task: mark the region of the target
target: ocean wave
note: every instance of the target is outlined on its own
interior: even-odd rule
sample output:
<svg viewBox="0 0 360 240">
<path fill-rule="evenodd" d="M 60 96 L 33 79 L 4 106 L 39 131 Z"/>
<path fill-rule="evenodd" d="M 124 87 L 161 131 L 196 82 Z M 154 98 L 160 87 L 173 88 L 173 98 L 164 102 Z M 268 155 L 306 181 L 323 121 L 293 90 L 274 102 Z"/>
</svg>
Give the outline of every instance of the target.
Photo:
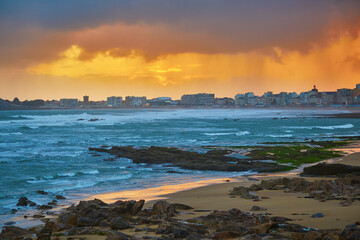
<svg viewBox="0 0 360 240">
<path fill-rule="evenodd" d="M 203 133 L 204 135 L 209 136 L 223 136 L 232 135 L 241 136 L 250 134 L 250 132 L 248 131 L 241 131 L 237 132 L 223 132 L 207 133 Z"/>
<path fill-rule="evenodd" d="M 38 115 L 33 114 L 17 116 L 16 123 L 22 123 L 32 127 L 47 126 L 89 125 L 112 125 L 116 124 L 121 125 L 128 123 L 141 122 L 147 122 L 176 119 L 231 119 L 254 118 L 260 118 L 285 117 L 308 116 L 317 114 L 317 111 L 277 110 L 270 110 L 260 109 L 254 110 L 240 109 L 213 109 L 210 111 L 206 109 L 173 109 L 155 110 L 151 109 L 133 110 L 124 109 L 115 111 L 111 110 L 103 110 L 102 114 L 99 112 L 81 112 L 77 113 L 71 112 L 57 112 L 57 114 L 51 113 L 46 115 L 42 113 Z M 3 123 L 7 122 L 12 123 L 12 120 L 9 119 L 2 121 Z M 99 119 L 96 121 L 88 121 L 92 119 Z"/>
<path fill-rule="evenodd" d="M 291 134 L 276 134 L 278 135 L 274 134 L 268 134 L 270 135 L 266 135 L 266 136 L 274 138 L 284 138 L 293 137 L 293 135 Z"/>
<path fill-rule="evenodd" d="M 94 175 L 95 174 L 99 174 L 99 171 L 97 170 L 88 170 L 84 171 L 80 171 L 80 173 Z"/>
<path fill-rule="evenodd" d="M 248 131 L 242 131 L 235 133 L 235 135 L 240 136 L 242 136 L 250 134 L 250 132 Z"/>
<path fill-rule="evenodd" d="M 115 181 L 129 179 L 134 175 L 130 173 L 126 174 L 125 174 L 113 176 L 106 177 L 106 180 L 99 181 L 96 185 L 100 185 L 98 184 L 103 183 L 111 181 Z"/>
<path fill-rule="evenodd" d="M 288 127 L 286 128 L 297 129 L 314 129 L 314 128 L 327 130 L 342 129 L 346 129 L 353 128 L 354 126 L 353 124 L 349 123 L 347 124 L 340 125 L 324 126 L 298 126 Z"/>
<path fill-rule="evenodd" d="M 57 176 L 62 177 L 72 177 L 76 175 L 76 173 L 70 172 L 68 173 L 60 173 L 56 174 Z"/>
<path fill-rule="evenodd" d="M 16 120 L 21 120 L 32 119 L 30 118 L 24 117 L 20 115 L 16 115 L 14 116 L 0 116 L 0 121 Z"/>
<path fill-rule="evenodd" d="M 0 136 L 8 136 L 17 135 L 21 135 L 24 133 L 18 132 L 14 132 L 10 133 L 0 133 Z"/>
<path fill-rule="evenodd" d="M 353 128 L 354 126 L 354 125 L 349 123 L 349 124 L 340 125 L 330 126 L 317 126 L 317 128 L 324 129 L 330 129 L 328 130 L 337 129 L 346 129 Z"/>
<path fill-rule="evenodd" d="M 228 135 L 232 135 L 235 133 L 204 133 L 204 135 L 209 136 L 223 136 Z"/>
</svg>

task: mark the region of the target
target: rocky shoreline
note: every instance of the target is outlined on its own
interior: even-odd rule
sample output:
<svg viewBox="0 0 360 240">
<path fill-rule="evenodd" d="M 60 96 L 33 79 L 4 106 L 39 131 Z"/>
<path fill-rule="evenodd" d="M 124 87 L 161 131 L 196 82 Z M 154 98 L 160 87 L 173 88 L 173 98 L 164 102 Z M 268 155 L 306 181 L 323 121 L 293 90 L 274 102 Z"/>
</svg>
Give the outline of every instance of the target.
<svg viewBox="0 0 360 240">
<path fill-rule="evenodd" d="M 339 240 L 360 238 L 360 221 L 347 225 L 343 230 L 335 229 L 320 230 L 294 223 L 291 218 L 274 216 L 270 213 L 266 212 L 267 208 L 256 206 L 255 202 L 268 201 L 266 197 L 261 197 L 255 193 L 265 190 L 274 191 L 283 191 L 287 193 L 302 192 L 308 194 L 305 198 L 314 199 L 321 202 L 332 201 L 339 201 L 344 208 L 360 200 L 360 174 L 352 172 L 344 176 L 331 179 L 308 181 L 301 177 L 291 178 L 282 177 L 265 180 L 247 187 L 241 186 L 235 187 L 228 193 L 230 198 L 239 197 L 253 202 L 250 211 L 245 211 L 229 206 L 229 210 L 214 210 L 194 209 L 190 206 L 182 203 L 171 203 L 165 200 L 156 201 L 149 206 L 142 200 L 118 201 L 108 204 L 98 199 L 83 201 L 76 205 L 71 206 L 62 212 L 55 219 L 44 219 L 45 225 L 26 229 L 13 226 L 5 226 L 0 235 L 0 239 L 99 239 L 114 240 L 137 239 L 267 239 L 330 239 Z M 320 164 L 303 169 L 308 173 L 313 168 L 317 169 L 322 168 L 325 173 L 327 168 L 333 171 L 331 164 Z M 342 164 L 337 164 L 339 171 L 343 173 L 345 169 L 355 169 Z M 313 213 L 312 218 L 324 218 L 324 213 Z M 30 204 L 28 199 L 19 199 L 19 203 Z M 204 215 L 191 217 L 199 212 Z M 183 215 L 189 216 L 184 220 Z"/>
<path fill-rule="evenodd" d="M 132 239 L 280 239 L 332 239 L 336 240 L 360 238 L 360 219 L 349 218 L 351 222 L 340 229 L 319 229 L 308 224 L 299 224 L 295 217 L 301 216 L 310 217 L 314 219 L 326 219 L 327 215 L 320 211 L 311 213 L 294 213 L 289 216 L 285 217 L 280 213 L 270 213 L 266 203 L 274 201 L 263 193 L 268 192 L 294 194 L 299 198 L 315 200 L 324 204 L 335 202 L 340 207 L 359 210 L 360 194 L 360 162 L 357 154 L 351 161 L 355 160 L 355 166 L 338 163 L 328 164 L 321 163 L 316 165 L 304 168 L 301 176 L 295 178 L 291 177 L 275 177 L 265 178 L 260 181 L 255 177 L 248 177 L 249 182 L 254 183 L 250 185 L 238 183 L 225 183 L 234 186 L 227 192 L 221 194 L 221 199 L 213 196 L 213 190 L 209 190 L 204 202 L 195 203 L 194 197 L 188 201 L 182 197 L 173 199 L 150 202 L 139 200 L 117 201 L 113 203 L 106 203 L 99 199 L 83 201 L 76 205 L 71 206 L 50 218 L 48 210 L 54 208 L 65 197 L 58 195 L 54 196 L 54 200 L 44 205 L 37 205 L 25 197 L 20 198 L 17 207 L 32 206 L 40 212 L 31 217 L 41 220 L 44 224 L 27 229 L 21 228 L 10 223 L 1 230 L 0 239 L 83 239 L 101 239 L 105 240 Z M 228 160 L 236 160 L 241 167 L 239 171 L 251 166 L 264 170 L 273 171 L 273 165 L 280 166 L 276 164 L 261 163 L 225 156 L 230 152 L 226 149 L 213 149 L 205 154 L 184 151 L 172 148 L 161 148 L 153 147 L 146 149 L 137 149 L 130 147 L 105 147 L 89 150 L 109 153 L 116 157 L 129 157 L 136 163 L 159 163 L 170 163 L 176 166 L 186 168 L 192 164 L 194 157 L 202 157 L 208 160 L 199 166 L 207 169 L 214 164 L 221 166 L 224 171 L 235 165 Z M 220 208 L 205 206 L 212 206 L 212 201 L 219 201 Z M 228 204 L 233 198 L 235 202 L 244 201 L 243 205 L 233 204 Z M 320 177 L 320 179 L 303 178 L 305 176 Z M 37 194 L 48 194 L 42 190 Z"/>
<path fill-rule="evenodd" d="M 354 141 L 359 139 L 359 137 L 347 137 L 337 141 L 316 141 L 310 140 L 303 142 L 283 142 L 265 143 L 255 146 L 206 146 L 198 148 L 206 153 L 202 153 L 171 147 L 163 147 L 153 146 L 147 147 L 119 146 L 113 146 L 89 147 L 89 152 L 96 152 L 92 154 L 97 156 L 101 153 L 106 153 L 112 156 L 103 160 L 105 161 L 121 161 L 122 158 L 130 159 L 133 163 L 140 164 L 162 164 L 183 169 L 194 170 L 237 172 L 251 171 L 258 172 L 278 172 L 292 170 L 305 163 L 315 163 L 323 160 L 342 156 L 342 153 L 333 149 L 334 148 L 346 145 Z"/>
<path fill-rule="evenodd" d="M 114 146 L 109 148 L 105 147 L 99 148 L 89 148 L 90 151 L 101 152 L 108 153 L 118 158 L 126 158 L 130 159 L 135 163 L 158 164 L 167 164 L 184 169 L 195 170 L 204 170 L 236 172 L 237 171 L 248 171 L 250 170 L 262 172 L 281 171 L 285 170 L 286 167 L 274 163 L 260 162 L 252 162 L 247 160 L 226 156 L 224 155 L 231 153 L 231 151 L 225 150 L 218 150 L 208 151 L 207 153 L 203 154 L 195 152 L 185 151 L 180 149 L 167 147 L 160 147 L 152 146 L 148 148 L 140 148 L 140 149 L 129 146 Z"/>
</svg>

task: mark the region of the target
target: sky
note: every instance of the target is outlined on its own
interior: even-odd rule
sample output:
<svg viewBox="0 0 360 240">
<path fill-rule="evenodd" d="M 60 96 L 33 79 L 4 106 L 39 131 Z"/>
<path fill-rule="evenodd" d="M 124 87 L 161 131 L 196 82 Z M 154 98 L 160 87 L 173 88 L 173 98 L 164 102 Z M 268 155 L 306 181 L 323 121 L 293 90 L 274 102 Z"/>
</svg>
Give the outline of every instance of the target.
<svg viewBox="0 0 360 240">
<path fill-rule="evenodd" d="M 315 84 L 320 91 L 333 91 L 339 88 L 354 88 L 356 83 L 360 83 L 360 0 L 183 0 L 179 1 L 161 0 L 66 0 L 58 1 L 36 0 L 0 0 L 0 98 L 39 99 L 80 98 L 84 95 L 89 95 L 91 100 L 102 100 L 109 96 L 145 96 L 149 98 L 167 96 L 178 99 L 184 94 L 207 92 L 215 93 L 216 97 L 233 97 L 238 93 L 253 92 L 259 96 L 267 91 L 279 92 L 283 91 L 292 92 L 309 91 Z"/>
</svg>

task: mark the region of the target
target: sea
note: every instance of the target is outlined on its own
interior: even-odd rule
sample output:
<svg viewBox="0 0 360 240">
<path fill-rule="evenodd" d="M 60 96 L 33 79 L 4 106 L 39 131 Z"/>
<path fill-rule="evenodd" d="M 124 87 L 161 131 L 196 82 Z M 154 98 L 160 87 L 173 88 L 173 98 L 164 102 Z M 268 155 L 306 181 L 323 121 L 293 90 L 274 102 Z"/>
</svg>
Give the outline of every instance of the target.
<svg viewBox="0 0 360 240">
<path fill-rule="evenodd" d="M 232 177 L 250 173 L 248 172 L 224 172 L 185 170 L 161 165 L 133 164 L 131 159 L 119 158 L 114 161 L 103 161 L 111 157 L 105 153 L 97 154 L 88 150 L 89 147 L 111 146 L 130 146 L 140 147 L 159 146 L 176 147 L 191 151 L 205 152 L 203 146 L 232 146 L 259 145 L 265 142 L 279 142 L 335 139 L 340 136 L 360 135 L 359 119 L 317 118 L 318 114 L 333 114 L 347 111 L 339 110 L 303 109 L 296 110 L 262 109 L 108 109 L 98 110 L 86 109 L 84 110 L 40 110 L 0 111 L 0 226 L 10 219 L 12 209 L 17 209 L 16 204 L 20 196 L 25 196 L 38 204 L 45 204 L 53 199 L 58 194 L 65 196 L 69 202 L 74 202 L 93 195 L 109 192 L 144 189 L 153 187 L 186 183 L 210 179 Z M 40 190 L 47 191 L 49 195 L 41 195 L 36 192 Z M 167 173 L 170 169 L 179 173 Z"/>
</svg>

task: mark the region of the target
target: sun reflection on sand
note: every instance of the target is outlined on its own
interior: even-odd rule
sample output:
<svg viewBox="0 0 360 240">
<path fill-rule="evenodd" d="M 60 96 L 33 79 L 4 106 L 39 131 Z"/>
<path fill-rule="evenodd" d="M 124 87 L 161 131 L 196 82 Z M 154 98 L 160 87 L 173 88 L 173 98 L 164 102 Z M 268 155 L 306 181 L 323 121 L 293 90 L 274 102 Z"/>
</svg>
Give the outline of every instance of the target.
<svg viewBox="0 0 360 240">
<path fill-rule="evenodd" d="M 186 190 L 218 183 L 223 183 L 227 181 L 236 182 L 242 181 L 245 179 L 242 177 L 237 177 L 235 178 L 231 178 L 215 179 L 205 180 L 187 183 L 174 185 L 169 185 L 151 188 L 125 191 L 115 192 L 106 193 L 94 195 L 86 199 L 87 200 L 97 198 L 107 203 L 111 203 L 120 200 L 138 200 L 143 199 L 149 201 L 159 199 L 163 199 L 167 198 L 165 195 Z"/>
</svg>

